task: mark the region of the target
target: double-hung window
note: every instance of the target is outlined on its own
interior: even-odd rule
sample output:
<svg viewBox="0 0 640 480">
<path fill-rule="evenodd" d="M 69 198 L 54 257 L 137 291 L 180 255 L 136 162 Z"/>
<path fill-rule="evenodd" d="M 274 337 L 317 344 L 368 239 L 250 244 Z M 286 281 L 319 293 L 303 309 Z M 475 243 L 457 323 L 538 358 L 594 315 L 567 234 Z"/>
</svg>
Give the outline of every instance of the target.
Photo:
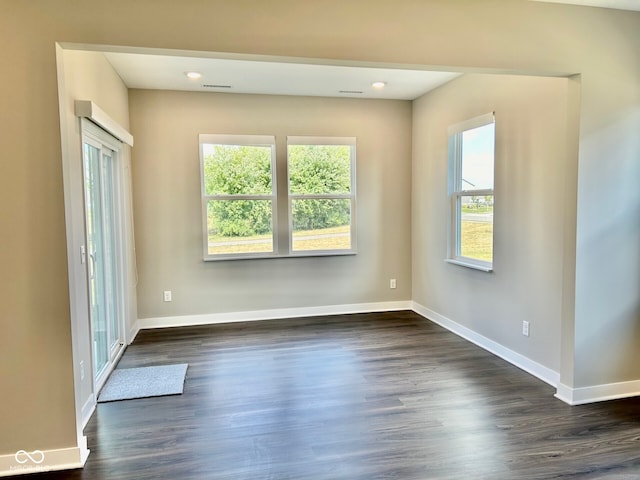
<svg viewBox="0 0 640 480">
<path fill-rule="evenodd" d="M 287 141 L 289 234 L 290 255 L 317 255 L 325 253 L 336 254 L 347 254 L 356 252 L 355 191 L 355 171 L 356 139 L 352 137 L 314 137 L 288 136 Z"/>
<path fill-rule="evenodd" d="M 277 254 L 276 215 L 275 138 L 271 136 L 255 135 L 222 135 L 200 134 L 200 141 L 202 208 L 204 231 L 204 259 L 237 258 L 267 256 Z"/>
<path fill-rule="evenodd" d="M 451 223 L 448 262 L 454 263 L 490 272 L 493 267 L 493 237 L 495 126 L 495 115 L 491 113 L 449 127 L 449 193 L 451 205 Z"/>
<path fill-rule="evenodd" d="M 219 260 L 269 257 L 343 255 L 356 253 L 356 213 L 355 171 L 356 139 L 352 137 L 287 137 L 286 158 L 276 161 L 275 137 L 264 135 L 233 135 L 201 134 L 199 138 L 200 149 L 204 260 Z M 287 191 L 276 192 L 277 183 L 287 186 Z M 288 221 L 277 222 L 278 210 L 281 216 L 288 215 Z"/>
</svg>

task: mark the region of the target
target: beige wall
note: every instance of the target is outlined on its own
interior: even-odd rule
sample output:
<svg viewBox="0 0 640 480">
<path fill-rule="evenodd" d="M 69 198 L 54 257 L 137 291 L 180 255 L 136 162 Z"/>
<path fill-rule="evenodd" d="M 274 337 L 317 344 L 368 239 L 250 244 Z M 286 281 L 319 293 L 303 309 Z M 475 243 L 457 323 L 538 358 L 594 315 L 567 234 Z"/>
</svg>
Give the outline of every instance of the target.
<svg viewBox="0 0 640 480">
<path fill-rule="evenodd" d="M 560 344 L 563 265 L 563 224 L 567 145 L 567 79 L 486 75 L 466 75 L 414 101 L 413 126 L 413 301 L 556 372 L 560 371 Z M 450 204 L 448 194 L 447 126 L 495 111 L 496 129 L 494 242 L 494 273 L 487 273 L 446 263 Z M 530 337 L 521 336 L 523 320 L 530 322 Z"/>
<path fill-rule="evenodd" d="M 571 222 L 578 211 L 576 251 L 565 251 L 564 262 L 570 264 L 575 257 L 576 272 L 566 272 L 563 292 L 562 359 L 576 358 L 575 368 L 562 369 L 562 381 L 569 387 L 640 379 L 638 344 L 640 273 L 640 201 L 634 179 L 639 177 L 640 85 L 640 13 L 514 0 L 397 0 L 330 0 L 319 2 L 276 0 L 265 2 L 214 0 L 207 2 L 159 2 L 155 0 L 89 0 L 81 2 L 5 0 L 0 3 L 0 36 L 5 64 L 11 66 L 10 74 L 3 77 L 0 92 L 0 142 L 5 148 L 0 166 L 0 224 L 2 229 L 0 309 L 4 343 L 0 351 L 0 379 L 4 393 L 0 415 L 0 454 L 12 455 L 17 449 L 65 447 L 75 442 L 69 299 L 60 138 L 54 41 L 309 57 L 330 59 L 547 73 L 581 74 L 580 145 L 576 174 L 578 181 L 577 208 L 566 215 Z"/>
<path fill-rule="evenodd" d="M 74 112 L 74 100 L 92 100 L 122 126 L 128 128 L 129 124 L 128 105 L 128 90 L 102 53 L 60 49 L 59 63 L 63 76 L 58 80 L 61 87 L 61 108 L 65 124 L 66 136 L 65 182 L 67 237 L 70 241 L 68 256 L 71 260 L 68 267 L 73 281 L 70 286 L 74 335 L 77 340 L 76 364 L 83 360 L 86 376 L 79 384 L 79 400 L 81 406 L 85 404 L 93 392 L 91 373 L 91 336 L 88 316 L 89 310 L 87 295 L 87 278 L 86 265 L 78 261 L 81 244 L 85 246 L 84 203 L 80 121 Z M 129 148 L 125 146 L 123 160 L 128 164 Z"/>
<path fill-rule="evenodd" d="M 410 231 L 411 103 L 406 101 L 388 101 L 132 90 L 130 94 L 131 125 L 136 144 L 133 151 L 136 240 L 139 278 L 139 318 L 406 300 L 411 298 Z M 278 168 L 286 168 L 286 135 L 357 136 L 357 210 L 358 254 L 354 256 L 206 262 L 202 260 L 202 226 L 198 133 L 259 134 L 275 135 Z M 163 302 L 162 290 L 173 290 L 173 302 Z M 389 289 L 389 278 L 397 278 L 397 290 Z"/>
</svg>

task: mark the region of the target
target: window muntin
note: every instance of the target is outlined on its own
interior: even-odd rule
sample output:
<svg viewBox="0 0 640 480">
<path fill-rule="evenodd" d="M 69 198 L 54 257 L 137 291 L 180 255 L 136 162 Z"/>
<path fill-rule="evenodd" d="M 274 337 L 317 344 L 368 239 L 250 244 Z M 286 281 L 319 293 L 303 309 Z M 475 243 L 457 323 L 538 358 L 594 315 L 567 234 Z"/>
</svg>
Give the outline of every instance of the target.
<svg viewBox="0 0 640 480">
<path fill-rule="evenodd" d="M 291 137 L 287 137 L 287 154 L 289 203 L 288 207 L 290 221 L 289 236 L 290 253 L 295 254 L 319 254 L 323 252 L 344 253 L 354 253 L 356 249 L 355 204 L 355 159 L 356 139 L 352 137 Z"/>
<path fill-rule="evenodd" d="M 200 134 L 202 207 L 204 236 L 204 260 L 222 258 L 242 258 L 277 254 L 276 227 L 276 215 L 275 136 L 225 135 L 210 135 Z"/>
<path fill-rule="evenodd" d="M 494 114 L 490 113 L 450 127 L 449 132 L 449 166 L 451 209 L 451 239 L 449 249 L 449 260 L 463 265 L 490 271 L 493 265 L 493 229 L 495 145 L 495 123 Z"/>
</svg>

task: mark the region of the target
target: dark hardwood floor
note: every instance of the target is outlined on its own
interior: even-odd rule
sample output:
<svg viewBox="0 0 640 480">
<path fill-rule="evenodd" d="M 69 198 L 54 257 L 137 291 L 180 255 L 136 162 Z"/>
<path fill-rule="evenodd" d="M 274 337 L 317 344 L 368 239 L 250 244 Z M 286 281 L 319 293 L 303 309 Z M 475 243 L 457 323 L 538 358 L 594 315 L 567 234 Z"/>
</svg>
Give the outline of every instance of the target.
<svg viewBox="0 0 640 480">
<path fill-rule="evenodd" d="M 120 362 L 119 368 L 187 362 L 189 366 L 183 395 L 99 404 L 85 431 L 92 452 L 83 470 L 34 476 L 55 479 L 159 479 L 291 480 L 452 479 L 640 479 L 640 398 L 571 407 L 552 397 L 555 389 L 412 312 L 394 312 L 141 331 Z"/>
</svg>

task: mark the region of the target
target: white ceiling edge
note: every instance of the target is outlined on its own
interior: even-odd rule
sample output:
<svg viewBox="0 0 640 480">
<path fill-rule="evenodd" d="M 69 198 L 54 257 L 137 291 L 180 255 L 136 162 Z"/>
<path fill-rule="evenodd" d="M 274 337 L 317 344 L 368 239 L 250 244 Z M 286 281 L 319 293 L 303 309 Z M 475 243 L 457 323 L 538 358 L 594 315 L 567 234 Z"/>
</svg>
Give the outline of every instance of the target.
<svg viewBox="0 0 640 480">
<path fill-rule="evenodd" d="M 241 60 L 261 62 L 288 63 L 334 66 L 363 67 L 390 69 L 402 69 L 436 71 L 449 71 L 453 68 L 432 65 L 378 62 L 355 60 L 348 60 L 318 57 L 306 57 L 284 56 L 261 54 L 237 53 L 214 51 L 190 50 L 115 45 L 66 42 L 57 42 L 62 49 L 70 50 L 109 53 L 121 53 L 155 55 L 234 60 Z"/>
<path fill-rule="evenodd" d="M 388 68 L 368 66 L 288 61 L 276 61 L 208 56 L 181 55 L 102 51 L 128 88 L 254 94 L 335 97 L 379 99 L 413 100 L 461 75 L 457 72 L 434 71 L 426 69 Z M 202 78 L 195 80 L 187 78 L 185 72 L 194 71 L 202 73 Z M 372 87 L 374 81 L 386 82 L 385 89 L 378 90 Z"/>
<path fill-rule="evenodd" d="M 555 3 L 577 5 L 613 9 L 635 11 L 640 11 L 640 0 L 529 0 L 545 3 Z"/>
</svg>

